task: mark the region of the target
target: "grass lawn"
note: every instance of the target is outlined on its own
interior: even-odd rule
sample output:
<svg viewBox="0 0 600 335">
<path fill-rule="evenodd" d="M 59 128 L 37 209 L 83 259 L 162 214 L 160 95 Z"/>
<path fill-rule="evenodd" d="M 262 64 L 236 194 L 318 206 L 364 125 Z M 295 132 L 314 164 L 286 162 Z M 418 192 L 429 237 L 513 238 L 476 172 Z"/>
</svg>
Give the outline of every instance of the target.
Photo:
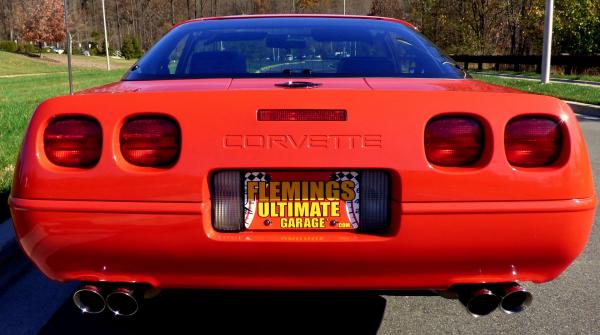
<svg viewBox="0 0 600 335">
<path fill-rule="evenodd" d="M 41 59 L 32 58 L 22 55 L 0 51 L 0 76 L 11 75 L 15 75 L 37 73 L 48 73 L 65 72 L 67 68 L 57 63 L 53 63 L 40 60 Z"/>
<path fill-rule="evenodd" d="M 40 102 L 50 97 L 68 94 L 68 81 L 66 73 L 51 73 L 43 75 L 7 78 L 0 78 L 0 203 L 0 220 L 8 216 L 5 204 L 15 166 L 14 166 L 25 129 L 34 110 Z M 97 70 L 81 70 L 74 73 L 74 81 L 75 89 L 79 90 L 100 85 L 119 80 L 124 73 L 122 69 L 109 72 Z"/>
<path fill-rule="evenodd" d="M 77 68 L 84 69 L 99 69 L 103 70 L 106 69 L 106 58 L 103 56 L 94 56 L 72 55 L 72 65 Z M 135 60 L 129 60 L 110 57 L 111 69 L 126 69 L 130 67 L 134 64 Z M 58 63 L 63 65 L 63 69 L 67 62 L 67 56 L 64 54 L 45 53 L 47 54 L 43 54 L 44 59 Z"/>
<path fill-rule="evenodd" d="M 535 81 L 526 80 L 478 75 L 474 74 L 474 78 L 482 81 L 498 85 L 511 87 L 517 89 L 534 93 L 553 96 L 565 100 L 600 105 L 600 87 L 593 87 L 559 83 L 542 84 Z"/>
<path fill-rule="evenodd" d="M 561 79 L 574 80 L 587 81 L 600 82 L 600 76 L 596 75 L 576 75 L 556 74 L 554 72 L 551 76 L 551 79 Z M 533 78 L 538 79 L 540 78 L 540 74 L 533 72 L 526 72 L 504 71 L 487 71 L 485 70 L 480 73 L 493 74 L 497 74 L 516 75 L 520 76 Z"/>
<path fill-rule="evenodd" d="M 0 76 L 9 76 L 66 72 L 67 56 L 63 54 L 43 53 L 41 58 L 36 58 L 18 54 L 0 51 Z M 75 72 L 97 69 L 104 70 L 106 66 L 106 58 L 98 56 L 92 56 L 88 57 L 80 55 L 73 55 L 72 60 L 72 64 Z M 135 60 L 116 59 L 112 58 L 110 59 L 111 69 L 118 69 L 123 70 L 129 68 L 134 64 Z"/>
</svg>

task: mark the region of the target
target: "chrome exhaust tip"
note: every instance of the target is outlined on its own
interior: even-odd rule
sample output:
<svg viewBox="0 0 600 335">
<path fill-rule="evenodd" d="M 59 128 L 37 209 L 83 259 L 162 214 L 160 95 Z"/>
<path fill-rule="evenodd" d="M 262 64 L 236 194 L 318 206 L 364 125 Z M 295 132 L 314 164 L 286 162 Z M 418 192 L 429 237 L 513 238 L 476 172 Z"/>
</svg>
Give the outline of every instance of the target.
<svg viewBox="0 0 600 335">
<path fill-rule="evenodd" d="M 498 296 L 489 289 L 483 288 L 477 287 L 479 288 L 468 289 L 462 292 L 459 292 L 459 300 L 463 303 L 467 310 L 471 315 L 475 317 L 479 317 L 487 315 L 491 313 L 498 308 L 501 300 L 499 296 Z"/>
<path fill-rule="evenodd" d="M 125 288 L 119 288 L 108 294 L 106 299 L 106 303 L 109 310 L 117 316 L 131 316 L 137 313 L 139 309 L 139 305 L 133 289 Z"/>
<path fill-rule="evenodd" d="M 525 310 L 532 302 L 533 298 L 532 294 L 520 285 L 516 283 L 501 286 L 500 290 L 500 294 L 502 298 L 500 305 L 500 309 L 504 312 L 508 314 L 512 314 L 521 312 Z"/>
<path fill-rule="evenodd" d="M 99 287 L 92 285 L 85 285 L 76 291 L 73 295 L 73 301 L 76 306 L 84 313 L 95 314 L 101 313 L 105 309 L 106 305 L 106 301 L 102 295 Z"/>
</svg>

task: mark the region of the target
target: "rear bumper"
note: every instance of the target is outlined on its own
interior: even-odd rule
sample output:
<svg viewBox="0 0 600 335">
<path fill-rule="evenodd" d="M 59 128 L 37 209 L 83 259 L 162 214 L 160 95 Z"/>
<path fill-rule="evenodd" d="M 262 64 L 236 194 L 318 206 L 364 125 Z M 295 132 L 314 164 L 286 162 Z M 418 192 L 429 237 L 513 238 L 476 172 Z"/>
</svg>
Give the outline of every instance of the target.
<svg viewBox="0 0 600 335">
<path fill-rule="evenodd" d="M 456 284 L 523 281 L 544 282 L 554 279 L 581 253 L 589 237 L 597 198 L 543 201 L 495 202 L 393 203 L 391 230 L 382 236 L 349 232 L 260 232 L 220 233 L 212 229 L 209 204 L 199 203 L 115 202 L 34 200 L 15 198 L 9 200 L 19 242 L 28 256 L 50 278 L 61 281 L 76 280 L 143 283 L 158 287 L 222 289 L 331 289 L 335 290 L 420 289 L 444 289 Z"/>
</svg>

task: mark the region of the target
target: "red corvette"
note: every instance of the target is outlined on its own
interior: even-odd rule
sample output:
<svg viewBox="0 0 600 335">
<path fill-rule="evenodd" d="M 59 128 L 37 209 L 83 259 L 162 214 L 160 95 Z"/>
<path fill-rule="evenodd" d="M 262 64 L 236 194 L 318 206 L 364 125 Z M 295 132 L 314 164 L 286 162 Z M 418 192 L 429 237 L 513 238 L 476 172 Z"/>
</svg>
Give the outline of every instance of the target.
<svg viewBox="0 0 600 335">
<path fill-rule="evenodd" d="M 596 202 L 587 152 L 576 118 L 566 103 L 550 97 L 528 94 L 473 80 L 407 22 L 387 18 L 346 16 L 250 16 L 194 20 L 175 27 L 117 83 L 46 101 L 34 113 L 22 146 L 10 200 L 16 231 L 24 251 L 46 276 L 59 281 L 82 281 L 86 284 L 74 294 L 74 301 L 84 312 L 99 313 L 107 309 L 118 315 L 133 315 L 138 309 L 138 293 L 151 288 L 187 288 L 253 290 L 400 290 L 423 289 L 455 291 L 474 316 L 489 314 L 499 306 L 507 313 L 522 311 L 532 297 L 518 282 L 544 283 L 558 277 L 583 250 L 591 229 Z"/>
</svg>

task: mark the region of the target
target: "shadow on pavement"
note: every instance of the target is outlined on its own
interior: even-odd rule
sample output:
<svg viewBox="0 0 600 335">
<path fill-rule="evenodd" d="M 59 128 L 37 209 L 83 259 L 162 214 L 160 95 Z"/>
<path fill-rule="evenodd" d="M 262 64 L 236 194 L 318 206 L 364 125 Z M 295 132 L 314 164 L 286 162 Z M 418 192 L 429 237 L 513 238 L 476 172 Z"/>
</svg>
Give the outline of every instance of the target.
<svg viewBox="0 0 600 335">
<path fill-rule="evenodd" d="M 581 115 L 590 117 L 595 118 L 600 118 L 600 106 L 587 105 L 569 104 L 569 105 L 573 111 L 574 112 Z M 578 119 L 582 119 L 586 121 L 593 121 L 593 119 L 581 118 L 578 117 Z"/>
<path fill-rule="evenodd" d="M 145 301 L 141 311 L 133 317 L 124 319 L 116 318 L 106 311 L 99 315 L 82 315 L 68 298 L 43 328 L 39 334 L 133 334 L 140 333 L 149 334 L 160 333 L 164 334 L 195 333 L 285 334 L 346 333 L 376 334 L 385 312 L 386 299 L 374 293 L 354 293 L 250 292 L 206 292 L 185 290 L 164 291 L 158 298 Z"/>
<path fill-rule="evenodd" d="M 9 193 L 7 192 L 0 192 L 0 224 L 1 224 L 7 219 L 10 217 L 10 212 L 8 206 L 8 199 Z"/>
</svg>

